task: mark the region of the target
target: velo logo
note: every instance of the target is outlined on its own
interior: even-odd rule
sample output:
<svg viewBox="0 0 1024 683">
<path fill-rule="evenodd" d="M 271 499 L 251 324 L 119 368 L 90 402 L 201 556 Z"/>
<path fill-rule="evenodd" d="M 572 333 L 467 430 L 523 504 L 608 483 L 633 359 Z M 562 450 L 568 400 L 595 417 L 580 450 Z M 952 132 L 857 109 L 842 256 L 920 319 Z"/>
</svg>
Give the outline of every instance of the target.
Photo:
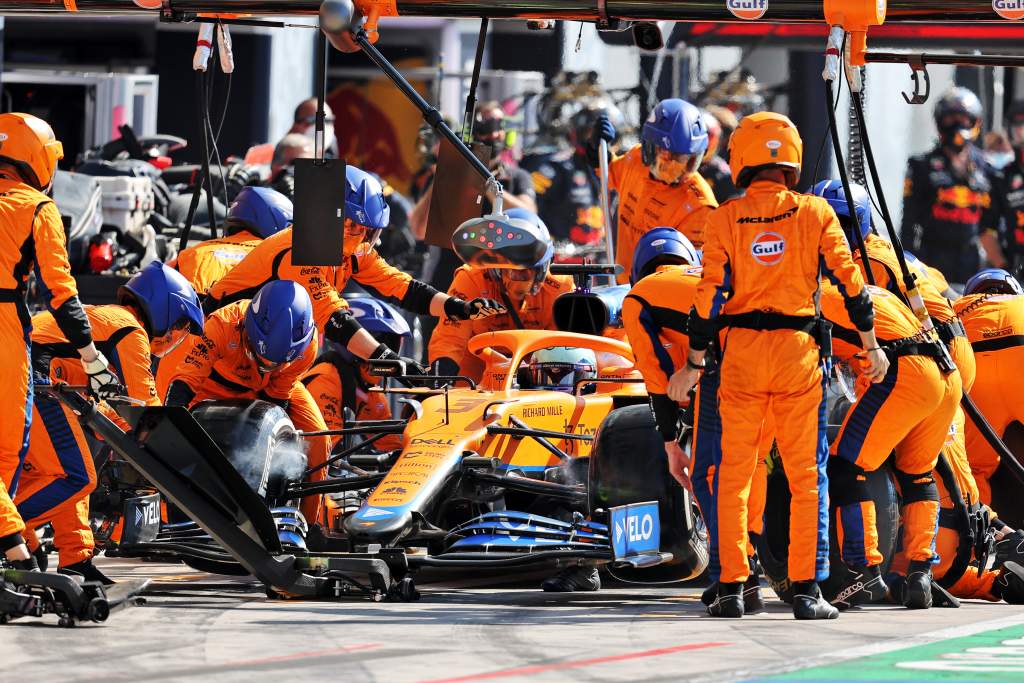
<svg viewBox="0 0 1024 683">
<path fill-rule="evenodd" d="M 992 5 L 993 10 L 1001 17 L 1008 20 L 1019 20 L 1024 18 L 1024 0 L 993 0 Z"/>
<path fill-rule="evenodd" d="M 764 232 L 757 235 L 753 240 L 751 244 L 751 253 L 754 259 L 762 265 L 771 266 L 777 265 L 783 260 L 785 248 L 785 240 L 780 234 L 773 232 Z"/>
<path fill-rule="evenodd" d="M 763 17 L 767 11 L 768 7 L 768 0 L 726 0 L 726 7 L 733 15 L 740 19 L 747 20 L 757 20 Z M 1012 0 L 995 0 L 995 2 L 1006 2 Z"/>
</svg>

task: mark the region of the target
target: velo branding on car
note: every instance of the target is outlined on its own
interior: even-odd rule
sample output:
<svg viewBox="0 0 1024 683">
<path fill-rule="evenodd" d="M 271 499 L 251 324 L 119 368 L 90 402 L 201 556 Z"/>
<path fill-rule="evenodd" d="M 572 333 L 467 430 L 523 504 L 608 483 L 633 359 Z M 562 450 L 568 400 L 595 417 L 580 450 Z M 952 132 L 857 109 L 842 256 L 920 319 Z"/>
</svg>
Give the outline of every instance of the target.
<svg viewBox="0 0 1024 683">
<path fill-rule="evenodd" d="M 785 248 L 785 240 L 780 234 L 773 232 L 764 232 L 757 235 L 753 240 L 751 244 L 751 253 L 754 259 L 763 265 L 772 266 L 779 264 L 783 260 Z"/>
<path fill-rule="evenodd" d="M 658 502 L 644 502 L 610 508 L 610 515 L 613 553 L 615 558 L 622 558 L 658 551 L 660 542 L 660 517 Z"/>
<path fill-rule="evenodd" d="M 993 10 L 1001 17 L 1008 20 L 1017 20 L 1024 19 L 1024 0 L 993 0 L 992 5 Z"/>
<path fill-rule="evenodd" d="M 763 17 L 767 11 L 768 7 L 768 0 L 726 0 L 726 6 L 733 15 L 740 19 L 747 20 L 757 20 Z M 1001 0 L 994 0 L 998 2 Z"/>
</svg>

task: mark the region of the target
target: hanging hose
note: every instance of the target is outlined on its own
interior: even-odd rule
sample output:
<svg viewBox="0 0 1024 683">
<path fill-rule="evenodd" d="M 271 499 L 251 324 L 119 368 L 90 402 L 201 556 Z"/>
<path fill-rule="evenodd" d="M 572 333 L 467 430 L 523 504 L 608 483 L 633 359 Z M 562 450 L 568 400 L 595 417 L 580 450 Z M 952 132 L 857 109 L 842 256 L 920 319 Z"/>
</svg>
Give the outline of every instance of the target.
<svg viewBox="0 0 1024 683">
<path fill-rule="evenodd" d="M 848 160 L 850 176 L 852 181 L 862 186 L 867 187 L 864 164 L 863 129 L 856 124 L 856 109 L 855 102 L 862 107 L 865 95 L 863 87 L 857 92 L 851 86 L 850 93 L 848 147 Z M 861 69 L 861 80 L 863 85 L 863 74 L 865 70 Z"/>
<path fill-rule="evenodd" d="M 207 201 L 211 231 L 211 237 L 216 235 L 216 221 L 213 202 L 212 183 L 209 168 L 210 153 L 208 143 L 207 127 L 208 113 L 206 84 L 204 78 L 207 72 L 207 66 L 214 47 L 213 38 L 214 24 L 201 24 L 196 49 L 193 59 L 193 68 L 196 73 L 196 96 L 198 112 L 198 127 L 202 140 L 202 161 L 184 226 L 179 239 L 179 252 L 187 248 L 191 230 L 204 185 L 208 182 Z"/>
<path fill-rule="evenodd" d="M 851 217 L 854 213 L 853 209 L 854 204 L 848 175 L 837 125 L 835 112 L 832 106 L 834 100 L 832 80 L 826 79 L 826 95 L 830 132 L 837 164 L 847 203 L 850 208 Z M 863 237 L 860 230 L 855 229 L 851 231 L 854 235 L 864 263 L 866 281 L 873 286 L 875 283 Z M 858 99 L 851 96 L 852 101 Z"/>
</svg>

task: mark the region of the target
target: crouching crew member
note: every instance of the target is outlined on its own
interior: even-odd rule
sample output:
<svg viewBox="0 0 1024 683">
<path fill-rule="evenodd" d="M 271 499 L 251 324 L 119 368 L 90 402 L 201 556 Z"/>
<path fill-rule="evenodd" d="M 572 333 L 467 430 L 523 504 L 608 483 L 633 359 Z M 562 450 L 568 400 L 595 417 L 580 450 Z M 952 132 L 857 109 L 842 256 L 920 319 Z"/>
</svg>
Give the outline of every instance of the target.
<svg viewBox="0 0 1024 683">
<path fill-rule="evenodd" d="M 346 411 L 350 411 L 356 421 L 392 419 L 392 412 L 384 394 L 369 391 L 382 382 L 382 378 L 369 374 L 366 363 L 342 348 L 335 348 L 328 342 L 326 352 L 322 353 L 302 380 L 319 407 L 325 422 L 330 430 L 343 428 Z M 401 354 L 403 340 L 411 338 L 411 331 L 405 319 L 390 305 L 371 298 L 349 299 L 350 309 L 365 330 L 396 354 Z M 402 434 L 389 434 L 375 441 L 373 447 L 384 452 L 401 448 Z M 332 448 L 341 437 L 332 437 Z"/>
<path fill-rule="evenodd" d="M 697 172 L 708 145 L 708 133 L 704 117 L 698 108 L 680 99 L 665 99 L 656 106 L 641 130 L 641 144 L 611 162 L 609 166 L 609 189 L 619 194 L 616 246 L 616 262 L 624 267 L 624 272 L 617 277 L 620 284 L 627 284 L 634 251 L 639 238 L 653 226 L 667 226 L 679 229 L 698 249 L 704 242 L 704 228 L 708 214 L 717 204 L 710 186 Z M 589 152 L 593 165 L 598 166 L 597 146 L 602 139 L 610 144 L 615 141 L 616 131 L 607 115 L 602 113 L 598 118 Z"/>
<path fill-rule="evenodd" d="M 478 382 L 483 371 L 483 362 L 467 350 L 470 338 L 482 333 L 514 329 L 555 329 L 553 314 L 554 301 L 562 294 L 573 290 L 572 278 L 566 275 L 550 275 L 549 270 L 554 252 L 552 240 L 545 224 L 535 213 L 519 208 L 508 210 L 507 216 L 517 222 L 529 241 L 518 251 L 528 255 L 528 261 L 517 262 L 515 268 L 480 268 L 464 265 L 457 270 L 448 294 L 457 300 L 498 301 L 504 306 L 500 314 L 483 319 L 470 320 L 450 318 L 434 329 L 428 347 L 428 358 L 441 375 L 465 375 Z"/>
<path fill-rule="evenodd" d="M 669 397 L 682 401 L 698 379 L 709 343 L 723 330 L 719 406 L 723 428 L 717 476 L 716 507 L 721 574 L 718 597 L 707 609 L 714 616 L 741 617 L 745 612 L 741 593 L 750 573 L 747 555 L 748 499 L 757 461 L 758 445 L 765 418 L 774 420 L 776 441 L 789 481 L 791 495 L 788 569 L 794 588 L 793 614 L 800 619 L 836 618 L 839 612 L 822 598 L 817 582 L 828 576 L 827 458 L 824 361 L 822 325 L 816 315 L 815 294 L 819 286 L 819 271 L 840 284 L 842 295 L 865 347 L 873 382 L 884 379 L 889 362 L 875 339 L 871 299 L 855 265 L 834 212 L 823 199 L 793 192 L 801 168 L 802 142 L 794 124 L 782 114 L 761 112 L 745 117 L 730 139 L 730 165 L 737 187 L 746 189 L 745 196 L 729 201 L 708 216 L 704 254 L 704 271 L 689 324 L 690 349 L 686 365 L 669 380 Z"/>
<path fill-rule="evenodd" d="M 61 573 L 77 573 L 92 581 L 111 583 L 92 563 L 95 546 L 89 520 L 89 495 L 97 486 L 92 454 L 78 417 L 56 398 L 43 394 L 34 401 L 30 443 L 15 501 L 29 531 L 51 522 Z M 198 297 L 182 275 L 162 263 L 153 262 L 128 281 L 118 292 L 119 305 L 85 306 L 97 348 L 109 359 L 128 396 L 152 406 L 160 404 L 151 369 L 151 356 L 162 357 L 190 335 L 202 333 L 203 318 Z M 72 385 L 82 385 L 88 380 L 74 350 L 51 313 L 40 313 L 32 319 L 32 364 L 37 383 L 63 382 Z M 34 533 L 28 534 L 31 548 L 39 547 Z"/>
<path fill-rule="evenodd" d="M 325 431 L 327 427 L 315 401 L 300 380 L 316 359 L 318 347 L 313 319 L 313 306 L 306 291 L 295 282 L 276 279 L 260 288 L 252 300 L 241 300 L 221 308 L 206 318 L 202 339 L 195 344 L 172 380 L 166 401 L 167 405 L 191 406 L 203 400 L 244 398 L 265 400 L 283 406 L 299 431 Z M 306 437 L 308 465 L 312 467 L 323 464 L 329 454 L 329 440 L 326 436 Z M 318 507 L 316 496 L 303 498 L 301 510 L 311 524 L 315 523 Z M 311 480 L 318 481 L 325 477 L 325 467 L 312 474 Z"/>
<path fill-rule="evenodd" d="M 397 298 L 403 308 L 412 312 L 465 320 L 494 314 L 487 302 L 462 300 L 440 292 L 388 264 L 374 249 L 379 231 L 388 227 L 390 213 L 380 181 L 355 166 L 346 166 L 346 215 L 344 226 L 343 263 L 339 266 L 298 266 L 292 262 L 292 229 L 285 229 L 263 241 L 230 272 L 213 286 L 204 304 L 207 313 L 236 301 L 250 298 L 267 282 L 290 279 L 306 289 L 312 302 L 314 323 L 327 339 L 343 347 L 361 359 L 398 360 L 398 356 L 362 328 L 341 294 L 350 278 L 381 296 Z M 407 373 L 423 372 L 414 360 L 406 358 Z"/>
<path fill-rule="evenodd" d="M 832 505 L 837 511 L 838 536 L 844 562 L 858 575 L 857 581 L 864 587 L 843 599 L 846 606 L 884 598 L 886 587 L 881 577 L 875 509 L 863 474 L 878 469 L 895 450 L 894 471 L 902 496 L 903 548 L 909 560 L 901 603 L 912 609 L 931 607 L 931 565 L 939 560 L 934 548 L 939 512 L 938 491 L 932 473 L 954 418 L 963 391 L 958 371 L 939 368 L 943 352 L 938 342 L 927 341 L 913 312 L 890 292 L 869 285 L 880 343 L 892 362 L 881 383 L 859 383 L 859 396 L 848 413 L 833 445 L 829 468 Z M 849 360 L 860 360 L 865 349 L 842 305 L 842 297 L 836 289 L 828 286 L 821 297 L 822 312 L 834 324 L 836 356 Z"/>
<path fill-rule="evenodd" d="M 34 116 L 20 113 L 0 113 L 0 287 L 0 342 L 6 354 L 0 365 L 0 383 L 8 397 L 0 416 L 0 554 L 21 569 L 32 570 L 37 567 L 22 537 L 25 526 L 11 497 L 16 494 L 21 466 L 28 448 L 33 407 L 33 389 L 30 363 L 32 326 L 26 299 L 26 282 L 34 267 L 46 296 L 46 303 L 58 327 L 81 362 L 92 393 L 103 399 L 121 391 L 105 357 L 94 346 L 89 321 L 78 299 L 76 284 L 70 273 L 64 228 L 60 214 L 49 195 L 59 159 L 63 159 L 63 149 L 48 123 Z"/>
<path fill-rule="evenodd" d="M 669 378 L 685 364 L 689 341 L 687 335 L 688 311 L 692 306 L 702 271 L 699 257 L 690 240 L 673 228 L 658 227 L 640 237 L 632 263 L 631 288 L 623 303 L 622 318 L 637 366 L 643 376 L 658 430 L 664 441 L 670 470 L 683 486 L 692 486 L 712 541 L 716 536 L 713 484 L 717 459 L 713 449 L 720 443 L 721 423 L 718 411 L 718 373 L 711 358 L 699 384 L 692 411 L 694 418 L 692 484 L 689 475 L 690 461 L 680 444 L 680 404 L 667 396 Z M 747 554 L 752 567 L 756 566 L 754 539 L 762 532 L 766 485 L 766 470 L 763 457 L 772 444 L 769 440 L 758 460 L 758 468 L 749 498 Z M 754 613 L 764 609 L 757 572 L 752 572 L 744 589 L 745 613 Z M 719 569 L 717 546 L 711 541 L 709 571 L 712 583 L 701 598 L 709 605 L 716 598 Z"/>
</svg>

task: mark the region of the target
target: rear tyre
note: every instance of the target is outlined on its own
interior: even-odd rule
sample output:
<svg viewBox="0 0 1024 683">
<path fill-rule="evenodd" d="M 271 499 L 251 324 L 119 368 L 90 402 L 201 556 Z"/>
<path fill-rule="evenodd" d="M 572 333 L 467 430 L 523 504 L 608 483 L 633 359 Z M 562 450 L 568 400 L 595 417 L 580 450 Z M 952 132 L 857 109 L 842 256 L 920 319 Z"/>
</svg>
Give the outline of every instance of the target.
<svg viewBox="0 0 1024 683">
<path fill-rule="evenodd" d="M 589 479 L 590 511 L 646 501 L 658 501 L 661 526 L 660 550 L 672 553 L 674 558 L 671 562 L 645 569 L 609 569 L 612 576 L 625 582 L 658 584 L 685 581 L 699 576 L 707 566 L 708 556 L 706 532 L 690 496 L 669 473 L 663 440 L 657 430 L 650 407 L 645 403 L 615 409 L 608 414 L 598 429 L 590 459 Z"/>
<path fill-rule="evenodd" d="M 758 557 L 769 583 L 781 600 L 792 603 L 793 593 L 788 577 L 788 559 L 790 495 L 788 481 L 782 467 L 776 464 L 768 474 L 764 530 L 757 543 Z M 899 527 L 899 509 L 896 491 L 891 478 L 889 465 L 887 464 L 877 470 L 866 474 L 868 488 L 876 509 L 876 519 L 880 551 L 884 558 L 881 567 L 884 576 L 895 552 Z M 831 601 L 845 585 L 846 575 L 849 571 L 841 559 L 834 514 L 830 514 L 830 561 L 831 575 L 819 586 L 825 599 Z"/>
</svg>

